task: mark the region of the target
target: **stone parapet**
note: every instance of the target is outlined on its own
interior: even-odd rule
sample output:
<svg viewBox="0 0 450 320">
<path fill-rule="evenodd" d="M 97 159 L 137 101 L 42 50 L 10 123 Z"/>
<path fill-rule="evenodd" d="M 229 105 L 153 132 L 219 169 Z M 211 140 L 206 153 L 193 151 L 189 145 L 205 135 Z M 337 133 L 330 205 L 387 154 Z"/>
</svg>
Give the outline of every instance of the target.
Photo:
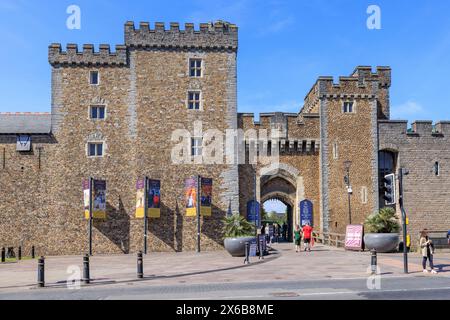
<svg viewBox="0 0 450 320">
<path fill-rule="evenodd" d="M 100 45 L 99 52 L 94 52 L 94 45 L 88 44 L 83 45 L 83 50 L 79 51 L 77 44 L 68 44 L 65 52 L 62 49 L 61 44 L 57 43 L 49 45 L 49 63 L 53 66 L 63 65 L 64 66 L 108 65 L 115 66 L 126 66 L 128 63 L 127 48 L 123 45 L 117 45 L 115 48 L 116 52 L 111 52 L 110 45 L 106 44 Z"/>
<path fill-rule="evenodd" d="M 180 30 L 180 23 L 170 23 L 170 28 L 166 29 L 164 23 L 159 22 L 155 23 L 155 27 L 151 28 L 149 22 L 141 22 L 138 29 L 135 28 L 134 22 L 130 21 L 125 24 L 125 44 L 129 47 L 167 49 L 177 48 L 188 49 L 199 49 L 226 50 L 237 51 L 238 47 L 238 29 L 236 25 L 220 21 L 212 23 L 201 23 L 199 31 L 194 29 L 194 24 L 190 23 L 185 24 L 184 30 Z"/>
</svg>

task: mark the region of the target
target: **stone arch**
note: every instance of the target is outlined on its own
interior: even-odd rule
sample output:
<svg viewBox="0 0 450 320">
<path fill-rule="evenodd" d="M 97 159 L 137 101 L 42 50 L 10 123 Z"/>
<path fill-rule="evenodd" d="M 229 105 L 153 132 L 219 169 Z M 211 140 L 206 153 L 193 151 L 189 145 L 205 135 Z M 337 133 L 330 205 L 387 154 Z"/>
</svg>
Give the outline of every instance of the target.
<svg viewBox="0 0 450 320">
<path fill-rule="evenodd" d="M 282 163 L 275 163 L 260 169 L 257 179 L 257 190 L 259 190 L 259 194 L 257 196 L 261 204 L 272 199 L 279 200 L 288 206 L 288 219 L 290 222 L 290 236 L 295 225 L 299 223 L 299 212 L 298 203 L 305 199 L 304 182 L 299 170 L 288 164 Z"/>
</svg>

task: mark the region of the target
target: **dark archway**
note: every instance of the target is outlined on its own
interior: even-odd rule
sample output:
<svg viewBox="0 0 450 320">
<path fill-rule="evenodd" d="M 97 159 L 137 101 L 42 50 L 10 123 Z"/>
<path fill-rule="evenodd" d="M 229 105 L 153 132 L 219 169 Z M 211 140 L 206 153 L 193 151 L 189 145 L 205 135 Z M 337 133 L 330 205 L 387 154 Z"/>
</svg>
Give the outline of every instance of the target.
<svg viewBox="0 0 450 320">
<path fill-rule="evenodd" d="M 293 238 L 294 220 L 294 209 L 296 197 L 296 188 L 290 180 L 282 176 L 278 175 L 274 175 L 272 176 L 266 176 L 262 177 L 261 182 L 261 203 L 264 205 L 267 201 L 276 200 L 282 202 L 286 206 L 287 224 L 287 241 L 292 242 Z"/>
<path fill-rule="evenodd" d="M 279 222 L 280 226 L 284 225 L 285 229 L 280 235 L 280 241 L 284 241 L 293 242 L 293 222 L 294 224 L 293 217 L 293 208 L 291 204 L 286 202 L 287 201 L 281 200 L 284 198 L 277 198 L 276 196 L 272 198 L 269 198 L 262 203 L 264 209 L 268 202 L 279 202 L 283 204 L 281 213 L 280 210 L 275 210 L 279 216 L 278 215 L 278 219 L 274 219 L 270 217 L 265 220 L 269 221 L 280 220 L 284 220 L 283 222 Z M 265 209 L 267 215 L 271 214 Z"/>
</svg>

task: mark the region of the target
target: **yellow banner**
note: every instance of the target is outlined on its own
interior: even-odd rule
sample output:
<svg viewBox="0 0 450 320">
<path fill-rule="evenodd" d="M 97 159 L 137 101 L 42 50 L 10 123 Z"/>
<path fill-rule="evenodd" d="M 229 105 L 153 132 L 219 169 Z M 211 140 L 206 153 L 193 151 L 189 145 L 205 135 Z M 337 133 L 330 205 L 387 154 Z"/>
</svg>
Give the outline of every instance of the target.
<svg viewBox="0 0 450 320">
<path fill-rule="evenodd" d="M 106 211 L 100 210 L 102 211 L 93 211 L 93 219 L 106 219 L 107 215 L 106 216 Z"/>
<path fill-rule="evenodd" d="M 136 210 L 135 214 L 136 218 L 145 218 L 145 180 L 143 179 L 139 179 L 136 186 L 137 188 L 136 208 Z"/>
<path fill-rule="evenodd" d="M 212 214 L 212 208 L 210 207 L 201 207 L 201 215 L 204 216 L 211 216 Z"/>
<path fill-rule="evenodd" d="M 151 218 L 160 218 L 161 214 L 161 210 L 158 208 L 151 208 L 153 209 L 148 209 L 148 216 Z"/>
<path fill-rule="evenodd" d="M 195 217 L 197 214 L 197 178 L 191 178 L 186 180 L 185 185 L 186 212 L 186 216 L 191 217 Z"/>
<path fill-rule="evenodd" d="M 186 211 L 186 216 L 190 217 L 194 217 L 197 216 L 197 212 L 196 208 L 187 208 Z"/>
</svg>

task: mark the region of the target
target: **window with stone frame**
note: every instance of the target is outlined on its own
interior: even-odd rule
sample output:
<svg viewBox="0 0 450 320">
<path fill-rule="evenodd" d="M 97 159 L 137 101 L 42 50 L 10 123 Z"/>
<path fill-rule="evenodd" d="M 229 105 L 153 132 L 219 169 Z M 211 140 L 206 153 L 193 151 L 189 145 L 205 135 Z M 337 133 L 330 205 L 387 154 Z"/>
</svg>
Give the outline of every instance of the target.
<svg viewBox="0 0 450 320">
<path fill-rule="evenodd" d="M 99 83 L 99 72 L 97 71 L 90 71 L 89 80 L 91 85 L 98 85 Z"/>
<path fill-rule="evenodd" d="M 188 109 L 191 110 L 200 110 L 201 106 L 201 92 L 199 91 L 189 91 L 188 94 Z"/>
<path fill-rule="evenodd" d="M 343 113 L 355 113 L 355 103 L 352 101 L 345 101 L 343 104 Z"/>
<path fill-rule="evenodd" d="M 102 105 L 92 105 L 94 106 L 90 106 L 90 118 L 94 120 L 104 120 L 106 117 L 106 106 Z"/>
<path fill-rule="evenodd" d="M 104 155 L 104 143 L 102 142 L 89 142 L 88 145 L 88 156 L 91 157 L 103 157 Z"/>
<path fill-rule="evenodd" d="M 203 64 L 202 59 L 196 58 L 191 58 L 193 59 L 189 59 L 189 69 L 190 77 L 202 77 L 202 66 Z"/>
<path fill-rule="evenodd" d="M 194 156 L 201 156 L 202 154 L 202 147 L 203 139 L 201 138 L 197 138 L 193 137 L 195 138 L 191 138 L 191 155 Z"/>
</svg>

